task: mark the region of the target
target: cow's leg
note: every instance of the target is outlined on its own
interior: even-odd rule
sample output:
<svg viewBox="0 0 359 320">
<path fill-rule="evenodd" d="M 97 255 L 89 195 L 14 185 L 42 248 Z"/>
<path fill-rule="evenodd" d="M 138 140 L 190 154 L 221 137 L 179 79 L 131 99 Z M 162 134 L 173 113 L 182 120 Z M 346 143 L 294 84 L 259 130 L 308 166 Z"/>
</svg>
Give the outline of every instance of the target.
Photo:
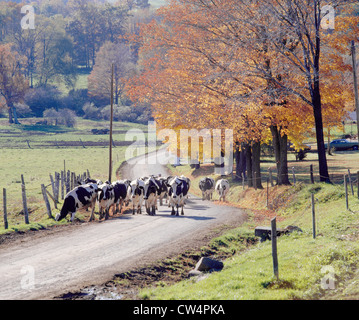
<svg viewBox="0 0 359 320">
<path fill-rule="evenodd" d="M 153 206 L 152 209 L 152 214 L 153 216 L 156 215 L 156 206 Z"/>
<path fill-rule="evenodd" d="M 74 222 L 75 214 L 77 212 L 73 212 L 72 214 L 71 212 L 71 222 Z"/>
<path fill-rule="evenodd" d="M 184 215 L 184 206 L 182 204 L 181 211 L 181 215 Z"/>
<path fill-rule="evenodd" d="M 91 212 L 91 213 L 90 217 L 88 221 L 90 222 L 94 220 L 95 220 L 94 213 L 94 209 L 96 208 L 92 207 Z"/>
<path fill-rule="evenodd" d="M 178 204 L 176 205 L 177 211 L 176 216 L 179 216 L 179 205 Z"/>
<path fill-rule="evenodd" d="M 105 211 L 105 220 L 108 220 L 109 218 L 109 208 L 106 208 Z"/>
<path fill-rule="evenodd" d="M 173 207 L 172 205 L 172 208 L 171 215 L 175 215 L 174 205 Z"/>
<path fill-rule="evenodd" d="M 121 199 L 119 204 L 120 208 L 119 209 L 119 213 L 122 214 L 122 208 L 124 204 L 124 200 L 122 199 Z"/>
<path fill-rule="evenodd" d="M 101 206 L 99 209 L 99 219 L 100 221 L 103 217 L 103 209 Z"/>
</svg>

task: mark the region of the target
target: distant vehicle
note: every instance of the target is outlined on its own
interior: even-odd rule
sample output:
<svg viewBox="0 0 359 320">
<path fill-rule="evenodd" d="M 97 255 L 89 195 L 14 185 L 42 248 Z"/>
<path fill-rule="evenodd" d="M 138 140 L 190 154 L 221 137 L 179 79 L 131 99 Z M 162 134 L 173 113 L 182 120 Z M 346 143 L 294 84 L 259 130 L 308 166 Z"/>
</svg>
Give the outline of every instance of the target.
<svg viewBox="0 0 359 320">
<path fill-rule="evenodd" d="M 338 151 L 353 150 L 357 150 L 359 149 L 359 145 L 358 141 L 351 141 L 347 139 L 338 139 L 330 142 L 330 146 L 331 150 L 332 148 Z M 325 144 L 325 148 L 327 149 L 328 148 L 328 144 Z"/>
<path fill-rule="evenodd" d="M 302 145 L 302 148 L 298 151 L 304 151 L 306 153 L 311 151 L 311 146 L 307 145 L 303 144 L 305 145 Z M 289 144 L 288 142 L 288 151 L 296 151 L 294 144 L 290 142 Z"/>
</svg>

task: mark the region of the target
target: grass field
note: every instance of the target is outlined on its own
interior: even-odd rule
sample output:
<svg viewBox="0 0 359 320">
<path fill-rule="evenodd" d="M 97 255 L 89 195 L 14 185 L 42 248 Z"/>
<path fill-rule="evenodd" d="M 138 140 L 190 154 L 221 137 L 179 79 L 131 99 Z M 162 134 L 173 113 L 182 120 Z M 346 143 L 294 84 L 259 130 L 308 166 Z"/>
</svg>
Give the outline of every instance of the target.
<svg viewBox="0 0 359 320">
<path fill-rule="evenodd" d="M 359 217 L 359 202 L 355 186 L 355 196 L 349 195 L 350 211 L 346 211 L 344 185 L 332 185 L 320 183 L 308 184 L 305 180 L 297 182 L 296 186 L 276 187 L 270 188 L 270 199 L 275 205 L 270 209 L 266 208 L 266 190 L 242 189 L 242 186 L 231 182 L 229 204 L 244 208 L 249 214 L 249 219 L 242 227 L 232 230 L 220 237 L 212 240 L 212 246 L 222 246 L 233 251 L 233 256 L 225 261 L 222 272 L 208 274 L 200 280 L 192 278 L 180 282 L 174 285 L 163 285 L 141 290 L 140 297 L 144 299 L 207 300 L 268 300 L 315 299 L 350 299 L 359 297 L 359 290 L 356 284 L 359 279 L 356 269 L 359 264 Z M 280 229 L 290 225 L 298 226 L 302 231 L 278 238 L 279 281 L 273 276 L 271 249 L 271 241 L 256 244 L 245 249 L 237 240 L 246 236 L 253 239 L 255 226 L 269 226 L 272 217 L 277 217 L 277 224 Z M 211 172 L 209 166 L 196 170 L 186 167 L 177 167 L 173 173 L 184 174 L 192 178 L 192 192 L 199 195 L 198 180 Z M 312 230 L 311 193 L 315 193 L 316 205 L 316 226 L 317 238 L 313 239 Z M 356 164 L 358 170 L 359 153 L 347 155 L 338 155 L 340 163 L 345 156 L 346 163 Z M 334 289 L 328 289 L 329 283 L 334 283 Z M 219 198 L 215 194 L 214 201 Z"/>
<path fill-rule="evenodd" d="M 347 152 L 338 152 L 327 158 L 333 184 L 320 184 L 317 170 L 315 170 L 316 184 L 310 184 L 309 173 L 310 164 L 318 167 L 317 155 L 311 152 L 305 161 L 296 162 L 294 154 L 289 155 L 289 167 L 295 167 L 296 177 L 296 186 L 269 187 L 269 207 L 267 207 L 267 197 L 266 182 L 263 190 L 243 189 L 242 184 L 234 181 L 228 176 L 231 186 L 227 204 L 220 205 L 233 205 L 244 209 L 249 215 L 249 220 L 242 226 L 227 233 L 211 242 L 212 247 L 233 251 L 233 256 L 225 260 L 224 269 L 220 272 L 208 274 L 200 280 L 193 278 L 170 285 L 163 284 L 150 288 L 143 289 L 140 294 L 142 299 L 209 300 L 268 300 L 315 299 L 359 299 L 359 290 L 357 286 L 359 275 L 356 271 L 359 264 L 359 217 L 359 201 L 357 196 L 356 173 L 359 169 L 359 152 L 351 151 Z M 237 240 L 247 236 L 252 242 L 255 226 L 270 226 L 270 219 L 277 217 L 277 228 L 284 228 L 290 225 L 298 226 L 302 231 L 278 238 L 279 282 L 273 275 L 271 248 L 271 241 L 256 244 L 243 248 L 242 242 Z M 213 174 L 214 169 L 212 165 L 205 165 L 198 169 L 192 169 L 188 166 L 169 167 L 173 174 L 183 174 L 191 178 L 191 192 L 198 196 L 202 196 L 197 183 L 204 176 L 212 176 L 216 181 L 220 177 Z M 355 196 L 352 196 L 349 188 L 349 211 L 346 210 L 343 175 L 348 173 L 349 168 L 353 174 Z M 315 193 L 316 205 L 316 239 L 313 239 L 312 228 L 311 193 Z M 274 158 L 266 157 L 262 163 L 262 174 L 265 182 L 269 167 L 275 167 Z M 213 201 L 218 201 L 218 195 L 214 194 Z M 328 289 L 329 284 L 334 284 L 334 289 Z"/>
<path fill-rule="evenodd" d="M 64 169 L 64 159 L 67 170 L 80 174 L 89 170 L 92 177 L 106 181 L 108 177 L 109 152 L 108 147 L 109 135 L 102 135 L 98 136 L 91 133 L 92 128 L 107 128 L 109 123 L 78 119 L 77 126 L 72 129 L 50 126 L 41 126 L 33 124 L 39 119 L 31 119 L 23 120 L 21 126 L 10 126 L 6 123 L 6 119 L 0 119 L 0 160 L 1 194 L 4 187 L 7 191 L 7 206 L 9 225 L 9 231 L 33 228 L 33 225 L 25 226 L 23 222 L 21 187 L 21 173 L 25 180 L 28 206 L 30 214 L 30 222 L 36 225 L 40 224 L 45 226 L 54 222 L 46 218 L 46 211 L 41 192 L 41 184 L 50 185 L 50 179 L 49 175 Z M 115 144 L 120 145 L 124 143 L 126 131 L 133 128 L 141 129 L 145 134 L 148 128 L 142 125 L 127 123 L 120 123 L 114 122 L 114 138 Z M 115 180 L 116 170 L 125 159 L 125 153 L 127 145 L 113 147 L 113 171 L 112 176 Z M 5 232 L 3 224 L 3 203 L 1 195 L 0 218 L 0 234 Z M 57 147 L 55 142 L 67 141 L 65 147 Z M 78 142 L 80 138 L 84 144 L 85 148 Z M 26 145 L 28 139 L 31 149 Z M 61 208 L 61 204 L 57 207 Z"/>
</svg>

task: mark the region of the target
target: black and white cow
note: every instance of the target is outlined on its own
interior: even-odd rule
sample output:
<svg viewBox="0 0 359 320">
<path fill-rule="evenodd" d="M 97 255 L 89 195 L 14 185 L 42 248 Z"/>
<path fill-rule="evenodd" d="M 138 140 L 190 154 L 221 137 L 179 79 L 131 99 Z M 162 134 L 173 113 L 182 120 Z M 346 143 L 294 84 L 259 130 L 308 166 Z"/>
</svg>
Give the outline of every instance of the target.
<svg viewBox="0 0 359 320">
<path fill-rule="evenodd" d="M 111 206 L 115 204 L 115 194 L 113 185 L 106 181 L 105 183 L 99 186 L 99 190 L 97 199 L 99 204 L 99 210 L 100 218 L 104 217 L 103 216 L 103 211 L 105 211 L 105 219 L 107 220 L 109 217 L 109 210 Z"/>
<path fill-rule="evenodd" d="M 191 186 L 191 180 L 183 175 L 182 176 L 181 174 L 180 179 L 186 180 L 186 181 L 188 185 L 188 192 Z M 188 199 L 188 195 L 189 196 L 187 192 L 186 199 Z"/>
<path fill-rule="evenodd" d="M 163 204 L 163 200 L 165 199 L 167 204 L 168 200 L 168 192 L 167 179 L 164 177 L 158 177 L 160 178 L 156 179 L 159 185 L 158 197 L 161 207 Z"/>
<path fill-rule="evenodd" d="M 123 183 L 126 185 L 126 190 L 128 190 L 129 185 L 130 187 L 131 181 L 131 180 L 126 179 L 124 180 L 119 181 Z M 131 198 L 127 192 L 127 195 L 124 202 L 126 206 L 128 206 L 130 201 L 131 201 Z"/>
<path fill-rule="evenodd" d="M 132 211 L 133 215 L 135 214 L 135 210 L 136 208 L 138 214 L 142 214 L 141 210 L 143 202 L 144 192 L 145 182 L 141 179 L 136 179 L 131 182 L 127 190 L 128 194 L 128 196 L 132 201 Z"/>
<path fill-rule="evenodd" d="M 94 179 L 88 178 L 84 181 L 84 184 L 95 183 L 98 185 L 102 185 L 104 183 L 100 180 L 98 179 Z"/>
<path fill-rule="evenodd" d="M 187 196 L 189 190 L 189 186 L 187 180 L 179 177 L 173 177 L 169 182 L 169 204 L 172 208 L 172 210 L 171 214 L 174 215 L 178 216 L 179 214 L 178 209 L 180 206 L 181 208 L 181 214 L 184 215 L 184 207 Z M 174 207 L 176 207 L 177 209 L 177 214 L 175 211 Z"/>
<path fill-rule="evenodd" d="M 152 175 L 151 177 L 146 180 L 145 179 L 144 196 L 146 212 L 150 215 L 156 215 L 157 197 L 159 196 L 160 190 L 160 184 L 158 180 L 156 180 Z"/>
<path fill-rule="evenodd" d="M 117 181 L 113 183 L 112 183 L 114 194 L 113 207 L 114 205 L 114 213 L 122 213 L 122 207 L 124 203 L 128 204 L 129 200 L 128 194 L 127 191 L 129 184 L 127 181 Z"/>
<path fill-rule="evenodd" d="M 215 183 L 214 179 L 210 178 L 211 177 L 208 177 L 201 179 L 199 183 L 199 187 L 202 192 L 202 200 L 208 200 L 212 199 L 212 196 L 215 189 Z"/>
<path fill-rule="evenodd" d="M 80 209 L 86 209 L 90 207 L 92 208 L 91 216 L 89 221 L 94 220 L 94 213 L 99 186 L 95 183 L 87 183 L 89 184 L 82 185 L 75 188 L 66 195 L 64 201 L 62 208 L 59 214 L 56 215 L 56 221 L 60 221 L 65 218 L 69 214 L 71 214 L 71 221 L 74 222 L 75 213 Z"/>
<path fill-rule="evenodd" d="M 229 191 L 230 185 L 227 179 L 221 179 L 217 181 L 215 189 L 216 189 L 219 195 L 219 200 L 220 202 L 223 198 L 224 203 L 226 200 L 225 198 Z"/>
</svg>

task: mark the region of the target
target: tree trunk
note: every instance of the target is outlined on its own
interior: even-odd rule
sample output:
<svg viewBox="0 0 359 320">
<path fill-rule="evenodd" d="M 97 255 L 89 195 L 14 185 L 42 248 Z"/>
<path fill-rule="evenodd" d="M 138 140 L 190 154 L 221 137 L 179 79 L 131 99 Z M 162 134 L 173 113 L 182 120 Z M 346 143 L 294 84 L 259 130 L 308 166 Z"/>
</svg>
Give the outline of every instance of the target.
<svg viewBox="0 0 359 320">
<path fill-rule="evenodd" d="M 327 151 L 328 155 L 332 156 L 330 145 L 330 126 L 328 126 L 328 137 L 327 144 L 328 148 L 327 146 Z"/>
<path fill-rule="evenodd" d="M 9 124 L 13 124 L 14 123 L 13 118 L 13 110 L 11 106 L 8 107 L 9 119 Z"/>
<path fill-rule="evenodd" d="M 243 147 L 241 151 L 239 151 L 239 147 L 237 145 L 235 154 L 236 170 L 236 175 L 235 180 L 240 181 L 241 181 L 246 178 L 246 173 L 245 175 L 246 167 L 246 162 L 245 151 Z"/>
<path fill-rule="evenodd" d="M 240 181 L 242 180 L 240 164 L 240 157 L 241 151 L 239 151 L 239 147 L 237 145 L 235 150 L 234 157 L 236 165 L 236 169 L 235 181 Z"/>
<path fill-rule="evenodd" d="M 278 178 L 277 176 L 278 185 L 290 185 L 288 173 L 288 169 L 287 148 L 288 138 L 286 134 L 281 135 L 281 129 L 276 126 L 271 126 L 270 128 L 271 130 L 276 163 Z"/>
<path fill-rule="evenodd" d="M 261 143 L 259 142 L 254 142 L 252 146 L 252 160 L 253 168 L 252 166 L 254 181 L 254 187 L 257 189 L 263 189 L 262 183 L 261 182 L 261 178 L 260 161 Z"/>
<path fill-rule="evenodd" d="M 14 119 L 14 123 L 16 124 L 20 124 L 20 122 L 18 120 L 17 116 L 16 107 L 13 106 L 12 109 L 12 111 Z"/>
<path fill-rule="evenodd" d="M 319 161 L 319 165 L 320 181 L 323 182 L 330 183 L 326 154 L 325 148 L 324 135 L 323 126 L 322 111 L 321 98 L 319 86 L 319 80 L 317 80 L 314 85 L 312 99 L 314 115 L 316 132 L 317 145 Z"/>
<path fill-rule="evenodd" d="M 252 161 L 252 152 L 251 147 L 249 144 L 245 144 L 245 148 L 246 162 L 247 171 L 248 187 L 253 187 L 253 178 Z"/>
</svg>

